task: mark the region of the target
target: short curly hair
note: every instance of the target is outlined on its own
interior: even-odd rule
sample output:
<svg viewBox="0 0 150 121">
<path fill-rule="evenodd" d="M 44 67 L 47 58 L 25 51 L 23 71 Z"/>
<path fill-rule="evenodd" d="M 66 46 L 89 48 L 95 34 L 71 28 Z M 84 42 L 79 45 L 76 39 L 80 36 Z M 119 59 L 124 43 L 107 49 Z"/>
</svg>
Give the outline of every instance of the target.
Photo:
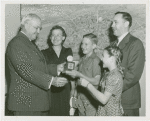
<svg viewBox="0 0 150 121">
<path fill-rule="evenodd" d="M 83 38 L 88 38 L 92 41 L 91 42 L 97 45 L 98 41 L 98 39 L 96 35 L 92 33 L 87 34 L 83 35 Z"/>
<path fill-rule="evenodd" d="M 47 42 L 49 46 L 52 46 L 51 39 L 50 39 L 52 35 L 53 30 L 54 30 L 58 29 L 62 31 L 62 34 L 65 38 L 62 43 L 63 46 L 63 42 L 64 43 L 67 36 L 67 35 L 64 29 L 62 29 L 64 28 L 58 25 L 54 25 L 56 26 L 53 26 L 49 33 Z"/>
<path fill-rule="evenodd" d="M 37 19 L 41 21 L 41 19 L 38 15 L 31 13 L 29 14 L 28 14 L 24 16 L 23 17 L 21 21 L 21 26 L 24 26 L 28 21 L 32 21 L 33 19 Z"/>
</svg>

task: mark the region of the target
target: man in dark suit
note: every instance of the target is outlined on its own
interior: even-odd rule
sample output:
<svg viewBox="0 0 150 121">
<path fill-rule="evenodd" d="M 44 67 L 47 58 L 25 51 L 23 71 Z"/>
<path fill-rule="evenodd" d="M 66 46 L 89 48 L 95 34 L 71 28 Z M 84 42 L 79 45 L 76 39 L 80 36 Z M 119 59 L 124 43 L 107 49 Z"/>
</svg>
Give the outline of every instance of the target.
<svg viewBox="0 0 150 121">
<path fill-rule="evenodd" d="M 112 27 L 114 35 L 117 36 L 118 40 L 110 44 L 113 45 L 117 45 L 122 50 L 123 54 L 123 58 L 121 66 L 125 68 L 124 71 L 123 91 L 122 96 L 122 103 L 125 115 L 132 116 L 139 116 L 139 109 L 141 106 L 141 96 L 139 80 L 140 80 L 143 71 L 145 60 L 145 50 L 142 42 L 137 38 L 133 36 L 129 33 L 129 28 L 131 27 L 132 23 L 132 18 L 130 14 L 125 12 L 116 12 L 113 21 L 111 28 Z"/>
<path fill-rule="evenodd" d="M 38 116 L 47 115 L 48 113 L 50 102 L 50 98 L 47 90 L 50 89 L 51 84 L 55 86 L 64 86 L 67 82 L 65 78 L 57 77 L 52 77 L 51 74 L 58 73 L 63 70 L 63 64 L 58 65 L 47 65 L 44 57 L 40 50 L 34 45 L 31 41 L 36 39 L 40 31 L 42 24 L 41 26 L 41 21 L 40 17 L 35 14 L 29 14 L 25 16 L 24 16 L 21 22 L 21 30 L 9 43 L 6 50 L 6 57 L 9 68 L 10 74 L 10 85 L 8 95 L 8 109 L 12 111 L 13 111 L 14 115 L 19 116 Z"/>
</svg>

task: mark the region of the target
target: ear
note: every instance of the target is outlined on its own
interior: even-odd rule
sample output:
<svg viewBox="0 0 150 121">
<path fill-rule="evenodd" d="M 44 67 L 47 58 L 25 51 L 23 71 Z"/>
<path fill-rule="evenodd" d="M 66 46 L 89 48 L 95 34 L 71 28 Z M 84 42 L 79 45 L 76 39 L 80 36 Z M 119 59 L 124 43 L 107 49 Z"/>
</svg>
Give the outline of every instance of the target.
<svg viewBox="0 0 150 121">
<path fill-rule="evenodd" d="M 64 35 L 62 39 L 63 39 L 64 41 L 65 37 Z"/>
<path fill-rule="evenodd" d="M 126 21 L 125 23 L 125 27 L 128 27 L 129 25 L 129 21 Z"/>
<path fill-rule="evenodd" d="M 29 27 L 29 24 L 27 23 L 26 24 L 25 22 L 24 27 L 27 31 Z"/>
<path fill-rule="evenodd" d="M 109 57 L 112 59 L 110 60 L 112 64 L 113 63 L 116 61 L 114 56 Z"/>
</svg>

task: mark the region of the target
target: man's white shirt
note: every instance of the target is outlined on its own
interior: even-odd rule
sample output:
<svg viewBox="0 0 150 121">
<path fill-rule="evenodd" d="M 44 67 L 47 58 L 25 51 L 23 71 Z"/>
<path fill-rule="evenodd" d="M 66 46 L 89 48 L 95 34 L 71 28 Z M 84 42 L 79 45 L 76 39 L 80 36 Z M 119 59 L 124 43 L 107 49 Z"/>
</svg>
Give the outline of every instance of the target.
<svg viewBox="0 0 150 121">
<path fill-rule="evenodd" d="M 118 40 L 117 47 L 119 44 L 123 39 L 129 32 L 127 32 L 125 33 L 119 37 L 118 36 Z"/>
</svg>

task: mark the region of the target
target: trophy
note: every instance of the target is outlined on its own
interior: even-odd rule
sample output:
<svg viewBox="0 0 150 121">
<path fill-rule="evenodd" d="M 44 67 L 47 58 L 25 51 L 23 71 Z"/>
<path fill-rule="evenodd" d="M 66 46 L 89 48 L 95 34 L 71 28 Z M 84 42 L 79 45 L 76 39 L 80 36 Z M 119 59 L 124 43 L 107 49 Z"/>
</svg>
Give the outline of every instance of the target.
<svg viewBox="0 0 150 121">
<path fill-rule="evenodd" d="M 67 58 L 66 67 L 65 65 L 65 70 L 70 70 L 68 71 L 74 70 L 75 66 L 75 62 L 73 62 L 73 56 L 68 56 Z"/>
</svg>

